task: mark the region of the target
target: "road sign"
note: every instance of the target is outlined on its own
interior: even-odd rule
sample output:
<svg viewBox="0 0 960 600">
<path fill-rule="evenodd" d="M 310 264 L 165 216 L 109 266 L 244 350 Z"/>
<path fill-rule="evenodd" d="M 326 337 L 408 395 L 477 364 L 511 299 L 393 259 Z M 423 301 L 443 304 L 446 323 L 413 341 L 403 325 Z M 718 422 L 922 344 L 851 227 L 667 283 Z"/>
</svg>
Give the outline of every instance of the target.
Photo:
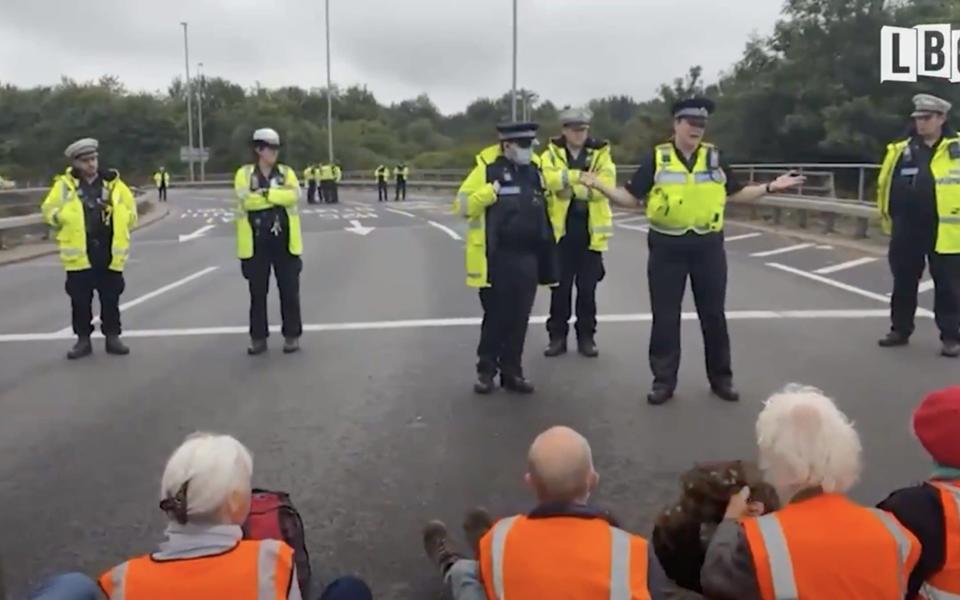
<svg viewBox="0 0 960 600">
<path fill-rule="evenodd" d="M 209 161 L 210 152 L 210 148 L 199 149 L 201 148 L 180 147 L 180 158 L 181 162 L 198 162 L 202 161 L 205 162 Z"/>
</svg>

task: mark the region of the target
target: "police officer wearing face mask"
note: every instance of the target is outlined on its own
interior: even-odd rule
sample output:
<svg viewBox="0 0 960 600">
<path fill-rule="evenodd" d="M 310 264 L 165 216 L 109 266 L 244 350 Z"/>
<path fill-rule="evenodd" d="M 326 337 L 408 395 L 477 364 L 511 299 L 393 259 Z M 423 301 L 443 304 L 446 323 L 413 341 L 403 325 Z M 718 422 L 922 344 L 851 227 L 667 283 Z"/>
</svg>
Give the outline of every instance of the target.
<svg viewBox="0 0 960 600">
<path fill-rule="evenodd" d="M 521 363 L 528 323 L 538 284 L 554 285 L 557 279 L 556 246 L 545 199 L 545 182 L 533 147 L 538 127 L 536 123 L 509 123 L 498 126 L 500 143 L 485 149 L 476 158 L 476 166 L 459 188 L 456 209 L 469 222 L 466 247 L 467 285 L 478 289 L 484 314 L 478 351 L 477 380 L 473 390 L 479 394 L 491 394 L 495 389 L 494 379 L 499 373 L 502 387 L 512 392 L 530 394 L 535 388 L 524 376 Z"/>
</svg>

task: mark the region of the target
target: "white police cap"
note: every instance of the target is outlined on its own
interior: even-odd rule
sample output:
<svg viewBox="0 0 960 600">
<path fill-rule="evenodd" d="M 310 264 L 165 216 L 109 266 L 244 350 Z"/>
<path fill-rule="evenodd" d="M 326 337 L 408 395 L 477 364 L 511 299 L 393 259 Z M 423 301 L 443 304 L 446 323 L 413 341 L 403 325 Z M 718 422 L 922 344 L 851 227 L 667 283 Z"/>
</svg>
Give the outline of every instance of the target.
<svg viewBox="0 0 960 600">
<path fill-rule="evenodd" d="M 928 94 L 917 94 L 912 99 L 915 109 L 911 116 L 915 117 L 930 113 L 935 113 L 946 114 L 951 108 L 951 103 L 938 97 Z"/>
<path fill-rule="evenodd" d="M 72 160 L 78 159 L 98 152 L 99 143 L 98 140 L 91 138 L 83 138 L 72 143 L 65 149 L 64 153 L 66 157 Z"/>
<path fill-rule="evenodd" d="M 565 127 L 575 125 L 589 125 L 593 116 L 591 111 L 586 108 L 570 108 L 561 112 L 559 116 L 561 125 Z"/>
<path fill-rule="evenodd" d="M 262 128 L 256 130 L 253 134 L 252 141 L 255 143 L 259 142 L 275 146 L 280 146 L 280 136 L 273 128 Z"/>
</svg>

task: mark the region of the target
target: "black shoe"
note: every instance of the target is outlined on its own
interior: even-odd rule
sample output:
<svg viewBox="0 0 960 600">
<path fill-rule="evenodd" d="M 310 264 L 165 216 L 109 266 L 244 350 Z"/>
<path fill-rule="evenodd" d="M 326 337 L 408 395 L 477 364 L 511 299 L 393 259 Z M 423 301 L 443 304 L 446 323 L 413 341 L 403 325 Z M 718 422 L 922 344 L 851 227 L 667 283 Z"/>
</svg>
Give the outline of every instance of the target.
<svg viewBox="0 0 960 600">
<path fill-rule="evenodd" d="M 545 357 L 555 357 L 567 353 L 567 341 L 565 337 L 563 338 L 556 337 L 558 338 L 552 338 L 544 352 Z"/>
<path fill-rule="evenodd" d="M 904 346 L 909 343 L 909 336 L 895 331 L 890 331 L 885 337 L 878 340 L 878 345 L 881 347 L 895 347 Z"/>
<path fill-rule="evenodd" d="M 723 383 L 721 384 L 711 384 L 711 389 L 714 394 L 723 400 L 730 402 L 738 402 L 741 396 L 732 383 Z"/>
<path fill-rule="evenodd" d="M 474 551 L 475 556 L 479 557 L 479 548 L 480 542 L 483 537 L 493 526 L 494 520 L 486 509 L 481 507 L 477 507 L 467 512 L 464 518 L 463 529 L 468 545 Z"/>
<path fill-rule="evenodd" d="M 93 351 L 92 343 L 89 336 L 79 336 L 77 341 L 75 344 L 67 354 L 67 358 L 70 360 L 76 360 L 91 355 Z"/>
<path fill-rule="evenodd" d="M 426 554 L 430 561 L 435 564 L 444 572 L 455 562 L 462 557 L 455 551 L 451 542 L 449 536 L 446 526 L 442 521 L 434 520 L 429 522 L 424 526 L 422 534 L 423 546 Z"/>
<path fill-rule="evenodd" d="M 503 388 L 511 392 L 522 394 L 530 394 L 534 393 L 535 389 L 534 385 L 521 376 L 501 376 L 501 384 Z"/>
<path fill-rule="evenodd" d="M 597 345 L 592 337 L 586 338 L 578 339 L 578 352 L 583 356 L 591 358 L 595 358 L 599 356 L 599 351 Z"/>
<path fill-rule="evenodd" d="M 262 354 L 266 352 L 268 348 L 266 339 L 253 339 L 250 346 L 248 347 L 247 352 L 248 355 L 253 356 Z"/>
<path fill-rule="evenodd" d="M 652 405 L 660 405 L 664 404 L 673 398 L 674 393 L 672 389 L 663 387 L 654 387 L 647 395 L 647 402 Z"/>
<path fill-rule="evenodd" d="M 942 345 L 941 354 L 943 356 L 953 358 L 960 357 L 960 342 L 953 340 L 944 341 Z"/>
<path fill-rule="evenodd" d="M 286 338 L 284 342 L 283 349 L 283 354 L 290 354 L 298 352 L 300 350 L 299 339 L 297 338 Z"/>
<path fill-rule="evenodd" d="M 105 347 L 106 353 L 113 355 L 127 355 L 130 353 L 130 349 L 121 341 L 119 336 L 106 336 Z"/>
<path fill-rule="evenodd" d="M 474 385 L 474 393 L 482 395 L 488 395 L 493 393 L 496 387 L 494 382 L 493 375 L 481 374 L 478 377 L 477 381 Z"/>
</svg>

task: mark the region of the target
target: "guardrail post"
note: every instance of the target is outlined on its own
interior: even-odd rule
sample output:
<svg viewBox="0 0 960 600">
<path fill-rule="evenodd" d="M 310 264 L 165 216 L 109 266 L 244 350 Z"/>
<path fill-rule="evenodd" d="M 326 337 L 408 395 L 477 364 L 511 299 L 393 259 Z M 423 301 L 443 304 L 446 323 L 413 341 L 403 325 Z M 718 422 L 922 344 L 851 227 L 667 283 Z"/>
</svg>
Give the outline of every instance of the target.
<svg viewBox="0 0 960 600">
<path fill-rule="evenodd" d="M 801 229 L 806 229 L 808 225 L 808 211 L 802 209 L 798 211 L 798 224 Z"/>
<path fill-rule="evenodd" d="M 803 183 L 800 183 L 797 193 L 799 195 L 803 195 Z M 799 167 L 799 173 L 797 173 L 801 176 L 803 176 L 803 167 Z"/>
<path fill-rule="evenodd" d="M 869 220 L 866 218 L 858 218 L 856 221 L 856 226 L 854 236 L 859 239 L 863 239 L 868 237 L 869 224 Z"/>
<path fill-rule="evenodd" d="M 774 207 L 773 216 L 773 223 L 778 226 L 781 225 L 782 219 L 782 210 L 780 206 Z"/>
<path fill-rule="evenodd" d="M 835 227 L 836 215 L 833 213 L 822 213 L 822 217 L 824 220 L 823 233 L 827 234 L 835 232 Z"/>
<path fill-rule="evenodd" d="M 865 192 L 865 171 L 864 167 L 860 167 L 859 170 L 858 196 L 858 200 L 861 202 L 867 201 L 864 196 Z"/>
<path fill-rule="evenodd" d="M 2 250 L 6 249 L 6 247 L 4 243 L 4 239 L 3 232 L 4 231 L 0 230 L 0 250 Z"/>
</svg>

